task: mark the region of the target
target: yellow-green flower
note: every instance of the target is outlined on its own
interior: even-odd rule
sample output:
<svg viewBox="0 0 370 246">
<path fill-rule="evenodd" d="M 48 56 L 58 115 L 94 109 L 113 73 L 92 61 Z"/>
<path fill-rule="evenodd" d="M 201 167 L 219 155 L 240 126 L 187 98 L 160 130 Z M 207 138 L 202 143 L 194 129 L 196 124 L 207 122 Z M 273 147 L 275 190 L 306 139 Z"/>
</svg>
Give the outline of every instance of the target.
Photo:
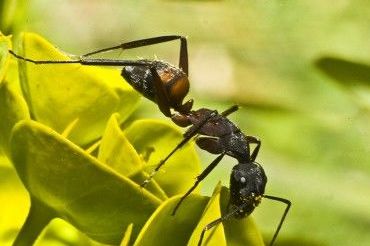
<svg viewBox="0 0 370 246">
<path fill-rule="evenodd" d="M 221 212 L 226 210 L 228 198 L 227 189 L 217 186 L 212 198 L 201 196 L 197 191 L 186 199 L 175 216 L 171 216 L 172 209 L 179 197 L 193 184 L 195 176 L 200 173 L 200 165 L 191 142 L 170 158 L 163 172 L 159 173 L 146 189 L 141 189 L 139 185 L 151 170 L 182 138 L 181 132 L 166 121 L 150 120 L 126 121 L 139 102 L 139 96 L 122 78 L 118 69 L 81 66 L 77 64 L 51 65 L 37 65 L 17 60 L 8 54 L 8 50 L 12 49 L 10 37 L 0 36 L 0 149 L 9 158 L 30 196 L 31 206 L 28 217 L 16 239 L 15 245 L 31 245 L 43 229 L 53 218 L 62 218 L 90 238 L 101 243 L 120 245 L 196 245 L 201 231 L 206 224 L 221 216 Z M 254 226 L 251 220 L 230 220 L 207 233 L 205 243 L 221 245 L 263 245 L 261 236 Z M 25 33 L 17 37 L 13 50 L 26 57 L 42 60 L 65 60 L 70 58 L 56 49 L 52 45 L 36 34 Z M 124 122 L 125 127 L 122 131 L 121 127 Z"/>
</svg>

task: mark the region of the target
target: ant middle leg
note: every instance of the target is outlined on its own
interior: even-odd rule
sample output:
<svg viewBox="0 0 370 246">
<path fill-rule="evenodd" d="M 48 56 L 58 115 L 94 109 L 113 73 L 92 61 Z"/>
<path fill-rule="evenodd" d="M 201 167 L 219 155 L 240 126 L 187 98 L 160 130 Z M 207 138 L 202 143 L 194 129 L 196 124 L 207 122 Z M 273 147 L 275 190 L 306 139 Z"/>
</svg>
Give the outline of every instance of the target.
<svg viewBox="0 0 370 246">
<path fill-rule="evenodd" d="M 212 118 L 218 114 L 217 111 L 213 111 L 201 121 L 199 123 L 195 124 L 188 129 L 183 135 L 184 137 L 180 143 L 176 145 L 174 149 L 163 159 L 158 163 L 156 167 L 145 181 L 139 186 L 144 187 L 145 187 L 155 175 L 159 170 L 173 154 L 186 144 L 186 143 L 196 135 L 197 135 L 200 129 Z"/>
<path fill-rule="evenodd" d="M 218 114 L 216 110 L 214 110 L 207 116 L 203 118 L 203 120 L 196 124 L 190 127 L 184 134 L 184 139 L 168 154 L 165 158 L 161 160 L 153 171 L 145 181 L 139 186 L 144 187 L 145 187 L 155 175 L 158 171 L 172 155 L 184 145 L 193 137 L 197 134 L 202 127 L 212 118 Z M 238 110 L 239 107 L 236 105 L 234 105 L 222 112 L 221 115 L 225 117 Z"/>
</svg>

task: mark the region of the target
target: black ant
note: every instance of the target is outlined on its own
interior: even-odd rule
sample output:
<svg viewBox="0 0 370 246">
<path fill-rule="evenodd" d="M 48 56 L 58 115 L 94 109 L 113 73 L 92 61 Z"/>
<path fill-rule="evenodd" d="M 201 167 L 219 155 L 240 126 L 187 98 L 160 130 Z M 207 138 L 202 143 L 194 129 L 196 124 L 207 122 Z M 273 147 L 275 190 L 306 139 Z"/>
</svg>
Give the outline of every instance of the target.
<svg viewBox="0 0 370 246">
<path fill-rule="evenodd" d="M 267 178 L 261 165 L 255 162 L 262 142 L 257 138 L 243 134 L 239 128 L 226 117 L 236 111 L 239 107 L 233 106 L 221 113 L 205 108 L 192 111 L 193 100 L 183 101 L 189 90 L 187 40 L 184 36 L 170 35 L 137 40 L 102 49 L 82 55 L 79 59 L 63 61 L 43 60 L 33 60 L 17 55 L 12 51 L 8 51 L 16 58 L 37 64 L 65 64 L 76 63 L 84 65 L 115 66 L 123 66 L 122 75 L 131 86 L 145 97 L 157 104 L 160 110 L 166 117 L 170 117 L 174 123 L 181 127 L 189 127 L 185 133 L 183 139 L 156 167 L 147 179 L 141 184 L 142 188 L 153 178 L 155 174 L 176 151 L 195 136 L 197 145 L 202 149 L 219 156 L 196 178 L 195 183 L 181 198 L 172 212 L 173 216 L 184 200 L 217 165 L 225 155 L 235 158 L 239 163 L 233 167 L 230 178 L 230 196 L 228 212 L 220 218 L 206 225 L 201 234 L 198 245 L 202 244 L 205 232 L 222 222 L 230 218 L 242 218 L 252 213 L 259 204 L 262 198 L 265 198 L 285 203 L 287 206 L 270 243 L 271 246 L 276 239 L 285 218 L 292 203 L 286 199 L 264 194 Z M 89 56 L 108 51 L 119 49 L 132 49 L 167 42 L 180 39 L 180 49 L 179 68 L 163 61 L 143 59 L 131 60 L 89 58 Z M 251 144 L 256 145 L 251 154 Z M 171 113 L 171 109 L 176 112 Z"/>
</svg>

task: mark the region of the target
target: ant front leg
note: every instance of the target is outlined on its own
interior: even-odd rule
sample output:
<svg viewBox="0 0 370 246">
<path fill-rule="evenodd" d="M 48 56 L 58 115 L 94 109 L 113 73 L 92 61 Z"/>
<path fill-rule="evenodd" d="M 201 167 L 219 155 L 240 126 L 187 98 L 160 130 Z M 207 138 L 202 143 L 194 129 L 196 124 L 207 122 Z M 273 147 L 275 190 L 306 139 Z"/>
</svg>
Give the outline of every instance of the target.
<svg viewBox="0 0 370 246">
<path fill-rule="evenodd" d="M 211 222 L 204 227 L 202 231 L 198 242 L 198 246 L 201 246 L 204 238 L 205 233 L 209 230 L 221 223 L 233 217 L 239 212 L 237 211 L 243 210 L 246 205 L 247 204 L 242 204 L 242 205 L 233 210 L 225 215 Z"/>
<path fill-rule="evenodd" d="M 174 216 L 177 210 L 188 195 L 192 194 L 191 193 L 205 177 L 207 177 L 210 172 L 216 167 L 223 157 L 224 157 L 225 153 L 223 153 L 220 155 L 210 164 L 208 166 L 200 175 L 196 177 L 196 181 L 192 187 L 182 196 L 180 200 L 176 205 L 172 213 L 172 216 Z"/>
<path fill-rule="evenodd" d="M 131 49 L 148 46 L 162 43 L 169 42 L 175 40 L 180 40 L 180 47 L 179 68 L 180 68 L 184 71 L 187 76 L 188 74 L 188 55 L 187 40 L 185 37 L 177 35 L 169 35 L 165 36 L 161 36 L 144 39 L 136 40 L 120 44 L 119 45 L 101 49 L 91 52 L 87 53 L 81 57 L 86 57 L 100 53 L 113 50 L 120 49 L 124 50 Z"/>
<path fill-rule="evenodd" d="M 202 231 L 197 245 L 200 246 L 202 245 L 203 239 L 206 232 L 219 224 L 223 221 L 222 217 L 220 218 L 215 220 L 205 226 Z"/>
</svg>

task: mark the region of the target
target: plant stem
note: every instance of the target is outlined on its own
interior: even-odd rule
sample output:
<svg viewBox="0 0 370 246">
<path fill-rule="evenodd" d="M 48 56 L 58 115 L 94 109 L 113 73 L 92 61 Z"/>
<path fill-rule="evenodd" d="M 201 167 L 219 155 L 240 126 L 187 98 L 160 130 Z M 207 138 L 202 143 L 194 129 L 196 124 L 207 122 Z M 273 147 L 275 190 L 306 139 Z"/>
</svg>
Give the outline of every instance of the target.
<svg viewBox="0 0 370 246">
<path fill-rule="evenodd" d="M 53 212 L 47 207 L 36 199 L 31 198 L 31 206 L 26 220 L 16 238 L 12 246 L 28 246 L 33 245 L 36 240 L 42 231 L 51 220 L 55 217 Z"/>
</svg>

